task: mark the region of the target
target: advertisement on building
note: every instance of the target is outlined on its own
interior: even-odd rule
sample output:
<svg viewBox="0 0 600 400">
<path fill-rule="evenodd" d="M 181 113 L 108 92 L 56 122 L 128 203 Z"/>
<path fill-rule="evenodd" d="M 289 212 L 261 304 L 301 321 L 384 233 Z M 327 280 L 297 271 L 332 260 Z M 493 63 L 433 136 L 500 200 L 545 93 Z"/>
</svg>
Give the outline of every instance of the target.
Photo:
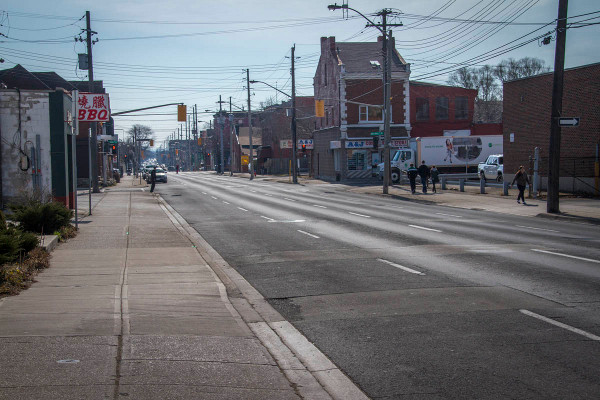
<svg viewBox="0 0 600 400">
<path fill-rule="evenodd" d="M 425 160 L 427 164 L 439 166 L 449 166 L 470 165 L 477 164 L 486 160 L 489 155 L 494 154 L 501 154 L 503 151 L 503 139 L 501 135 L 487 135 L 485 136 L 447 137 L 429 137 L 421 138 L 418 142 L 419 150 L 418 152 L 420 160 Z"/>
</svg>

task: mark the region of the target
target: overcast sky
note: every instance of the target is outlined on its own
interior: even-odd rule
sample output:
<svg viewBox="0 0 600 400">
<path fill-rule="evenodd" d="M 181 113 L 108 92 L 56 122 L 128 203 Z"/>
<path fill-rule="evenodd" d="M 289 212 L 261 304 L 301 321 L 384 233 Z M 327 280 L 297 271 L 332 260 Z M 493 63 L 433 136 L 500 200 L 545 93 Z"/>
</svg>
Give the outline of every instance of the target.
<svg viewBox="0 0 600 400">
<path fill-rule="evenodd" d="M 350 10 L 345 20 L 341 10 L 331 12 L 327 9 L 328 1 L 314 0 L 215 1 L 113 0 L 94 1 L 82 0 L 4 0 L 2 5 L 0 55 L 5 61 L 0 68 L 9 68 L 18 63 L 35 72 L 54 71 L 69 80 L 87 80 L 86 71 L 77 70 L 77 54 L 86 52 L 85 44 L 74 40 L 85 26 L 85 10 L 91 11 L 92 26 L 98 40 L 93 49 L 95 79 L 102 80 L 109 94 L 113 112 L 175 102 L 198 106 L 200 121 L 208 121 L 211 116 L 203 111 L 218 109 L 219 96 L 239 107 L 246 106 L 245 69 L 250 68 L 250 79 L 261 80 L 290 93 L 290 48 L 296 43 L 298 95 L 313 95 L 312 79 L 318 62 L 320 36 L 335 36 L 337 41 L 376 41 L 377 30 L 365 27 L 365 20 Z M 383 8 L 391 8 L 399 14 L 390 21 L 405 24 L 393 30 L 397 49 L 411 66 L 411 79 L 444 83 L 452 69 L 467 65 L 495 64 L 506 58 L 537 57 L 553 68 L 555 41 L 544 47 L 535 37 L 553 30 L 557 16 L 558 0 L 403 0 L 350 0 L 349 5 L 378 22 L 379 18 L 372 15 Z M 600 24 L 567 30 L 566 68 L 600 62 Z M 144 114 L 165 114 L 115 117 L 117 133 L 121 134 L 137 123 L 151 126 L 159 140 L 164 139 L 178 127 L 175 107 L 165 107 Z M 600 2 L 596 0 L 570 0 L 569 5 L 569 22 L 582 21 L 593 24 L 600 22 Z M 277 92 L 261 84 L 253 84 L 252 109 Z"/>
</svg>

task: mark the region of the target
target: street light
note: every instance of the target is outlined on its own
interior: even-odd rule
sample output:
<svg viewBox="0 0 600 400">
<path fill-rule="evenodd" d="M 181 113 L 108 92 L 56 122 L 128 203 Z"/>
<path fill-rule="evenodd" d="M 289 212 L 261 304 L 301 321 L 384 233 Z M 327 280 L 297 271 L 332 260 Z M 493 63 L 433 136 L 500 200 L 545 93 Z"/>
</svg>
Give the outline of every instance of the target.
<svg viewBox="0 0 600 400">
<path fill-rule="evenodd" d="M 387 9 L 381 10 L 377 15 L 382 17 L 382 22 L 381 27 L 359 11 L 346 5 L 348 4 L 339 5 L 337 3 L 328 5 L 328 9 L 332 11 L 340 9 L 351 10 L 357 13 L 369 22 L 368 26 L 376 27 L 383 34 L 383 49 L 384 65 L 383 72 L 384 94 L 384 158 L 383 194 L 388 194 L 388 190 L 390 178 L 390 171 L 391 167 L 390 158 L 390 144 L 391 140 L 390 129 L 390 102 L 391 92 L 390 88 L 391 74 L 391 58 L 389 52 L 388 42 L 391 37 L 391 31 L 388 35 L 387 26 L 402 26 L 402 24 L 387 24 L 386 16 L 392 12 Z"/>
</svg>

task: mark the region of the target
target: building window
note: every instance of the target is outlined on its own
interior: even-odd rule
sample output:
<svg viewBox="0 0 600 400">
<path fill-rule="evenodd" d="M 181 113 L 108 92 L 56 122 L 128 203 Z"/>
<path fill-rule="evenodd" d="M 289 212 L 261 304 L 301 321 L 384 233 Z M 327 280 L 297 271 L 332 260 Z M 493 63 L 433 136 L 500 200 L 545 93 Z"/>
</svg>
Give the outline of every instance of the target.
<svg viewBox="0 0 600 400">
<path fill-rule="evenodd" d="M 429 99 L 425 98 L 416 98 L 416 120 L 424 121 L 429 120 Z"/>
<path fill-rule="evenodd" d="M 361 105 L 359 108 L 359 122 L 383 122 L 383 115 L 382 111 L 383 111 L 381 107 Z M 391 116 L 391 111 L 390 114 Z"/>
<path fill-rule="evenodd" d="M 367 150 L 349 150 L 348 153 L 348 170 L 353 171 L 362 171 L 367 169 L 368 165 Z"/>
<path fill-rule="evenodd" d="M 436 109 L 435 116 L 437 120 L 446 120 L 449 118 L 448 109 L 449 101 L 447 97 L 440 97 L 436 98 Z"/>
<path fill-rule="evenodd" d="M 455 100 L 455 119 L 468 119 L 468 97 L 464 97 L 460 96 L 462 97 L 456 97 Z"/>
</svg>

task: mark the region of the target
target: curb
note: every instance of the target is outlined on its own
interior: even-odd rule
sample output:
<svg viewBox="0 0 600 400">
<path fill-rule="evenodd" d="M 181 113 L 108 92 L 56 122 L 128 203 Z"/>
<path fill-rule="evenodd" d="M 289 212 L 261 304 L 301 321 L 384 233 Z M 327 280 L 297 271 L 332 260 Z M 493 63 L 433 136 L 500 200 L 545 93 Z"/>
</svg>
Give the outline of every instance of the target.
<svg viewBox="0 0 600 400">
<path fill-rule="evenodd" d="M 58 246 L 59 240 L 57 235 L 42 235 L 40 242 L 40 247 L 50 253 Z"/>
<path fill-rule="evenodd" d="M 585 223 L 595 225 L 600 225 L 600 218 L 584 217 L 562 213 L 560 214 L 553 214 L 541 213 L 536 215 L 536 217 L 544 219 L 559 220 L 580 223 Z"/>
<path fill-rule="evenodd" d="M 225 287 L 226 293 L 224 300 L 228 302 L 272 356 L 281 370 L 302 398 L 311 399 L 361 400 L 369 398 L 359 388 L 312 343 L 274 309 L 259 292 L 219 255 L 184 219 L 157 193 L 156 199 L 175 227 L 195 245 L 198 252 Z"/>
</svg>

